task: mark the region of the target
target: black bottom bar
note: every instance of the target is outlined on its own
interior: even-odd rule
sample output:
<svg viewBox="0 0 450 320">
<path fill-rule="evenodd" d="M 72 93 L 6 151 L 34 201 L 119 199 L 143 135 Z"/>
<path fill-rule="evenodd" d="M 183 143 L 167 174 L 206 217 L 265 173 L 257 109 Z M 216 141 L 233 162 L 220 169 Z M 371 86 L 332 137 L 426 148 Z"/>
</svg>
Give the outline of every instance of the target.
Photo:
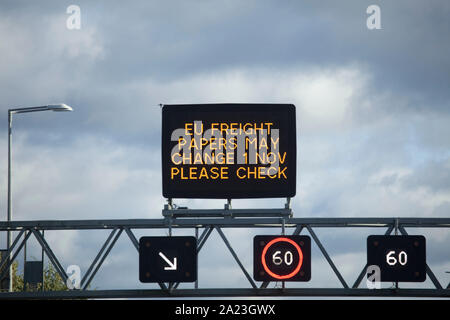
<svg viewBox="0 0 450 320">
<path fill-rule="evenodd" d="M 245 288 L 213 289 L 179 289 L 171 291 L 167 290 L 84 290 L 62 291 L 0 293 L 0 299 L 81 299 L 92 298 L 96 299 L 117 298 L 204 298 L 255 297 L 270 297 L 274 298 L 279 297 L 378 297 L 385 298 L 400 297 L 404 298 L 409 297 L 419 297 L 450 298 L 450 290 L 446 289 L 376 289 L 372 290 L 368 289 L 321 288 L 311 288 L 305 289 L 297 288 L 275 289 L 257 289 Z"/>
</svg>

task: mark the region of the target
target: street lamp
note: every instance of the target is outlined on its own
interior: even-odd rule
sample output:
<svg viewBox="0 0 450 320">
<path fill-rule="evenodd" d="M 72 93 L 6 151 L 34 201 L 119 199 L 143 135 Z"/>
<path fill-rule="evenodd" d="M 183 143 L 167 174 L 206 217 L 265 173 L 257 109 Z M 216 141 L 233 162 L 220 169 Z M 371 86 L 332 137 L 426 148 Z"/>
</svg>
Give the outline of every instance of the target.
<svg viewBox="0 0 450 320">
<path fill-rule="evenodd" d="M 65 104 L 51 104 L 51 105 L 32 107 L 9 109 L 8 112 L 8 183 L 7 190 L 8 194 L 7 203 L 7 221 L 10 222 L 12 217 L 11 200 L 11 161 L 12 157 L 11 153 L 12 131 L 12 120 L 13 114 L 26 113 L 44 111 L 54 111 L 58 112 L 65 111 L 74 111 L 71 107 Z M 9 292 L 12 292 L 12 265 L 10 265 L 9 272 Z M 11 232 L 12 231 L 8 230 L 7 235 L 7 250 L 9 251 L 11 244 Z M 11 259 L 11 253 L 8 258 Z"/>
</svg>

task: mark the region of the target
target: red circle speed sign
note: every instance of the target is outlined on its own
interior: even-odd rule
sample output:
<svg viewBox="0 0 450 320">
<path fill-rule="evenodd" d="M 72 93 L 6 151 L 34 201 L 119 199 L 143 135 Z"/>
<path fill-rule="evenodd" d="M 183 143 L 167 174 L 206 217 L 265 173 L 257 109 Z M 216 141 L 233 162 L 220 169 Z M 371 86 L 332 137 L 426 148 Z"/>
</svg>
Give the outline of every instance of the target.
<svg viewBox="0 0 450 320">
<path fill-rule="evenodd" d="M 261 261 L 264 269 L 267 274 L 274 278 L 279 280 L 288 279 L 296 275 L 300 271 L 303 261 L 303 254 L 301 249 L 297 243 L 291 239 L 284 237 L 280 237 L 273 239 L 269 242 L 265 246 L 261 255 Z M 268 268 L 266 261 L 266 255 L 269 248 L 273 245 L 279 242 L 286 242 L 292 245 L 296 250 L 299 256 L 298 264 L 293 271 L 288 274 L 284 275 L 280 275 L 275 273 Z"/>
</svg>

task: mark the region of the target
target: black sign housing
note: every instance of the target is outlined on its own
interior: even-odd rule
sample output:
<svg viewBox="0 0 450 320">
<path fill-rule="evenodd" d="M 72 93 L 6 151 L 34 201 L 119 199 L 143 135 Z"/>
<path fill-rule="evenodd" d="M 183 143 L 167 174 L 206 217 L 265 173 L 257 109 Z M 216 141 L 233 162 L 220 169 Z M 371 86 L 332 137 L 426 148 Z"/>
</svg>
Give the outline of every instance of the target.
<svg viewBox="0 0 450 320">
<path fill-rule="evenodd" d="M 296 121 L 295 106 L 291 104 L 198 104 L 194 105 L 164 105 L 162 109 L 162 164 L 163 196 L 167 198 L 216 198 L 220 199 L 249 198 L 293 197 L 296 193 Z M 257 140 L 250 136 L 245 139 L 244 147 L 233 139 L 232 133 L 256 133 Z M 222 138 L 212 137 L 212 134 L 222 135 Z M 188 150 L 184 149 L 188 143 L 192 147 Z M 185 132 L 187 140 L 180 136 Z M 199 140 L 195 143 L 195 134 Z M 204 152 L 209 149 L 209 154 Z M 257 157 L 254 151 L 256 147 Z"/>
<path fill-rule="evenodd" d="M 187 236 L 179 236 L 175 237 L 141 237 L 139 243 L 139 278 L 141 282 L 194 282 L 197 278 L 197 255 L 196 238 Z"/>
<path fill-rule="evenodd" d="M 254 256 L 253 258 L 254 264 L 253 276 L 256 281 L 309 281 L 311 278 L 311 244 L 310 237 L 297 235 L 285 236 L 286 235 L 278 236 L 259 235 L 254 237 Z"/>
<path fill-rule="evenodd" d="M 367 238 L 367 261 L 368 265 L 377 265 L 380 269 L 381 282 L 422 282 L 426 280 L 426 241 L 424 236 L 418 235 L 399 235 L 395 236 L 387 235 L 372 235 Z"/>
</svg>

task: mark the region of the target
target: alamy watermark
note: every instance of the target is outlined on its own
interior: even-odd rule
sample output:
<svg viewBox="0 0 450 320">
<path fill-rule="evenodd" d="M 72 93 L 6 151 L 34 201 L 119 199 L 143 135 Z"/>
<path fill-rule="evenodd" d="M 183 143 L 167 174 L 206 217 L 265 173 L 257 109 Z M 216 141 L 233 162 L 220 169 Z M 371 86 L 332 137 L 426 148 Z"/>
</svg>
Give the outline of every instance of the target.
<svg viewBox="0 0 450 320">
<path fill-rule="evenodd" d="M 381 26 L 381 10 L 379 6 L 377 5 L 371 5 L 367 7 L 366 12 L 369 16 L 366 21 L 366 25 L 369 30 L 377 30 L 382 29 Z"/>
<path fill-rule="evenodd" d="M 380 289 L 381 287 L 381 271 L 379 266 L 377 265 L 369 265 L 366 270 L 367 277 L 366 284 L 367 288 L 370 289 Z"/>
<path fill-rule="evenodd" d="M 79 266 L 77 265 L 69 265 L 66 270 L 68 277 L 66 281 L 66 284 L 67 288 L 71 290 L 76 289 L 80 289 L 81 285 L 81 270 Z"/>
<path fill-rule="evenodd" d="M 67 19 L 66 21 L 66 25 L 67 29 L 72 30 L 80 30 L 81 28 L 81 8 L 77 5 L 71 5 L 67 7 L 66 12 L 66 13 L 70 15 Z"/>
</svg>

